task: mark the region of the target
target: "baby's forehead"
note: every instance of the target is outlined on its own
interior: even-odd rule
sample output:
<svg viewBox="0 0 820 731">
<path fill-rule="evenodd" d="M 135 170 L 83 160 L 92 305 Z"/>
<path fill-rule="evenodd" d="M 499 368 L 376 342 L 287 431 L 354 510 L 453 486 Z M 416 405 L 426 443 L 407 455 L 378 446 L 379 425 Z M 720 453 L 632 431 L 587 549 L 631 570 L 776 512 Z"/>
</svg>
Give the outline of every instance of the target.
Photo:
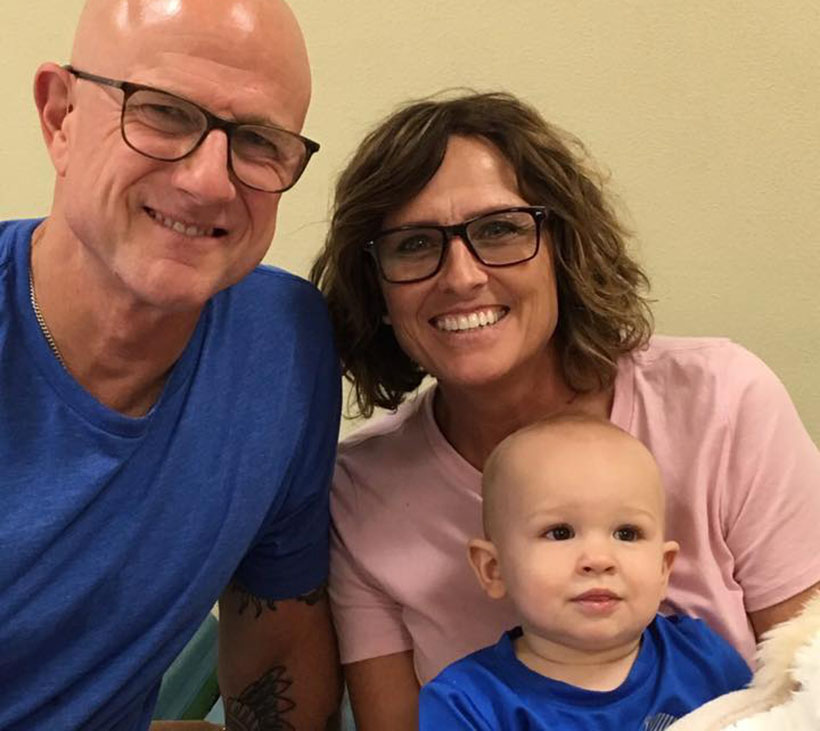
<svg viewBox="0 0 820 731">
<path fill-rule="evenodd" d="M 629 503 L 662 515 L 664 498 L 659 471 L 651 454 L 638 440 L 609 423 L 590 420 L 571 420 L 564 423 L 548 424 L 522 431 L 507 440 L 494 452 L 485 469 L 484 487 L 485 513 L 510 512 L 528 508 L 529 504 L 538 501 L 568 507 L 583 505 L 585 500 L 594 500 L 600 508 L 605 504 L 617 507 L 620 496 L 627 499 Z"/>
<path fill-rule="evenodd" d="M 602 454 L 610 463 L 637 463 L 654 465 L 654 459 L 648 449 L 637 438 L 608 421 L 583 417 L 568 417 L 534 425 L 515 434 L 499 446 L 498 457 L 500 465 L 529 466 L 558 464 L 568 461 L 575 462 L 581 456 L 591 458 Z"/>
<path fill-rule="evenodd" d="M 661 503 L 658 499 L 653 485 L 645 483 L 630 490 L 629 494 L 603 491 L 582 485 L 575 485 L 569 490 L 559 491 L 532 484 L 516 491 L 519 497 L 509 501 L 509 512 L 517 519 L 533 519 L 541 516 L 577 520 L 606 521 L 615 518 L 619 520 L 636 519 L 656 520 L 661 518 Z"/>
</svg>

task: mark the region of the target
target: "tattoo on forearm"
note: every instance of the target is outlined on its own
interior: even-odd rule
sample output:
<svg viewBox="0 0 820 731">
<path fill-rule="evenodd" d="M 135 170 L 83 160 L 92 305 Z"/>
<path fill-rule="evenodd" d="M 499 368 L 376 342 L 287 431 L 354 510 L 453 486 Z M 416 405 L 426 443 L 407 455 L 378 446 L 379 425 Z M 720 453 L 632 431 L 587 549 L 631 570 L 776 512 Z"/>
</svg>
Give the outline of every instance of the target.
<svg viewBox="0 0 820 731">
<path fill-rule="evenodd" d="M 257 597 L 251 593 L 235 580 L 230 587 L 231 592 L 239 595 L 239 606 L 238 613 L 241 615 L 252 605 L 256 620 L 261 616 L 265 608 L 273 611 L 277 611 L 276 600 Z M 322 584 L 314 590 L 302 596 L 297 597 L 296 600 L 304 603 L 309 606 L 313 606 L 320 602 L 327 594 L 327 588 L 326 584 Z"/>
<path fill-rule="evenodd" d="M 314 590 L 304 595 L 297 598 L 297 600 L 306 604 L 309 606 L 313 606 L 321 601 L 327 594 L 327 584 L 322 584 Z"/>
<path fill-rule="evenodd" d="M 233 581 L 230 588 L 233 593 L 238 594 L 240 603 L 238 612 L 241 616 L 249 606 L 252 604 L 255 612 L 255 618 L 259 618 L 262 615 L 264 606 L 275 612 L 277 608 L 274 600 L 261 598 L 252 594 L 236 581 Z"/>
<path fill-rule="evenodd" d="M 295 707 L 295 702 L 286 696 L 293 682 L 287 675 L 285 667 L 275 667 L 245 689 L 238 698 L 228 698 L 225 703 L 226 730 L 231 731 L 295 731 L 295 727 L 283 717 Z"/>
</svg>

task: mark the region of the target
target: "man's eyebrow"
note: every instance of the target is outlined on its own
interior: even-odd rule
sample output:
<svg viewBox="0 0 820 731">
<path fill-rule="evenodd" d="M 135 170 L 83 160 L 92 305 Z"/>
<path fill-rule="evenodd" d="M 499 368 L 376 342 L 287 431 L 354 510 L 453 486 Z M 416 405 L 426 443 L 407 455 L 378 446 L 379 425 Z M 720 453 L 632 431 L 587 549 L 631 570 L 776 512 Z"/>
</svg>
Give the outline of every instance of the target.
<svg viewBox="0 0 820 731">
<path fill-rule="evenodd" d="M 232 115 L 228 116 L 224 116 L 215 112 L 208 107 L 198 102 L 193 103 L 212 114 L 220 119 L 238 124 L 271 127 L 278 129 L 285 129 L 284 127 L 274 122 L 270 119 L 259 114 L 242 115 L 236 116 Z M 181 98 L 186 99 L 186 97 Z"/>
<path fill-rule="evenodd" d="M 218 114 L 209 107 L 197 100 L 193 99 L 185 94 L 172 89 L 134 82 L 126 82 L 133 83 L 145 89 L 166 94 L 193 105 L 220 119 L 238 124 L 268 127 L 289 131 L 285 127 L 274 122 L 269 118 L 256 114 L 238 117 L 232 116 L 225 116 Z"/>
<path fill-rule="evenodd" d="M 258 115 L 253 115 L 249 116 L 244 116 L 233 120 L 240 124 L 245 124 L 258 126 L 271 127 L 284 130 L 285 128 L 273 122 L 269 119 Z"/>
</svg>

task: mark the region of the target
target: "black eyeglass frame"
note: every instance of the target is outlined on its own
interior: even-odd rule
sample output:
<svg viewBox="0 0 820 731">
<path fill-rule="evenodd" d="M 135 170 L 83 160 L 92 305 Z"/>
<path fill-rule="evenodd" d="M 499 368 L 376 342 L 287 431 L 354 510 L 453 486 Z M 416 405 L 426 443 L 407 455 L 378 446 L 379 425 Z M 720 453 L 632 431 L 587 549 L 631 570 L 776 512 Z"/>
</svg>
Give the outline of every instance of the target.
<svg viewBox="0 0 820 731">
<path fill-rule="evenodd" d="M 108 78 L 77 69 L 70 65 L 63 65 L 63 69 L 77 78 L 98 84 L 122 90 L 123 96 L 120 120 L 120 129 L 123 140 L 127 146 L 139 154 L 158 161 L 175 162 L 184 159 L 196 151 L 212 130 L 216 129 L 224 132 L 228 139 L 228 171 L 246 187 L 268 193 L 279 193 L 287 191 L 297 183 L 304 171 L 310 159 L 320 148 L 319 143 L 292 131 L 273 125 L 263 125 L 226 120 L 212 113 L 198 104 L 182 96 L 151 86 Z M 197 109 L 206 120 L 206 126 L 201 135 L 191 149 L 182 155 L 168 158 L 149 154 L 135 147 L 128 139 L 125 132 L 125 112 L 128 99 L 137 91 L 146 91 L 163 94 L 188 104 Z M 294 174 L 294 178 L 288 186 L 270 191 L 247 183 L 235 172 L 233 165 L 231 140 L 234 132 L 238 127 L 258 127 L 272 129 L 300 140 L 305 148 L 305 154 L 301 165 Z"/>
<path fill-rule="evenodd" d="M 393 284 L 410 284 L 426 280 L 435 276 L 441 269 L 446 258 L 452 239 L 457 236 L 462 240 L 473 257 L 484 266 L 495 268 L 503 268 L 517 265 L 533 259 L 538 253 L 540 247 L 542 226 L 549 219 L 550 209 L 545 206 L 520 206 L 504 208 L 486 212 L 458 224 L 446 225 L 405 225 L 380 231 L 374 237 L 363 244 L 363 248 L 373 257 L 380 276 L 387 282 Z M 478 253 L 469 238 L 467 227 L 476 221 L 493 215 L 518 212 L 527 212 L 534 218 L 536 241 L 533 253 L 526 258 L 507 263 L 497 264 L 484 261 Z M 386 235 L 403 231 L 416 231 L 419 230 L 436 230 L 442 234 L 444 241 L 438 263 L 432 272 L 424 276 L 406 280 L 391 280 L 385 274 L 377 251 L 376 240 Z"/>
</svg>

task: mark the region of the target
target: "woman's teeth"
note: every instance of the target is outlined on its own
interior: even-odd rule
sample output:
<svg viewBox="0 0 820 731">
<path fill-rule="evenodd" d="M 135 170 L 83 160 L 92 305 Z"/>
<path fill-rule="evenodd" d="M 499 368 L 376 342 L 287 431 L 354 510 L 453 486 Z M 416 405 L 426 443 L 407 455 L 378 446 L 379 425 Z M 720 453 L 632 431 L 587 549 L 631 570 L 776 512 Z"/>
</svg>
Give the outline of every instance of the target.
<svg viewBox="0 0 820 731">
<path fill-rule="evenodd" d="M 465 331 L 493 325 L 501 319 L 506 314 L 506 310 L 498 309 L 488 309 L 474 312 L 464 315 L 449 315 L 434 319 L 434 324 L 438 329 L 448 331 Z"/>
</svg>

